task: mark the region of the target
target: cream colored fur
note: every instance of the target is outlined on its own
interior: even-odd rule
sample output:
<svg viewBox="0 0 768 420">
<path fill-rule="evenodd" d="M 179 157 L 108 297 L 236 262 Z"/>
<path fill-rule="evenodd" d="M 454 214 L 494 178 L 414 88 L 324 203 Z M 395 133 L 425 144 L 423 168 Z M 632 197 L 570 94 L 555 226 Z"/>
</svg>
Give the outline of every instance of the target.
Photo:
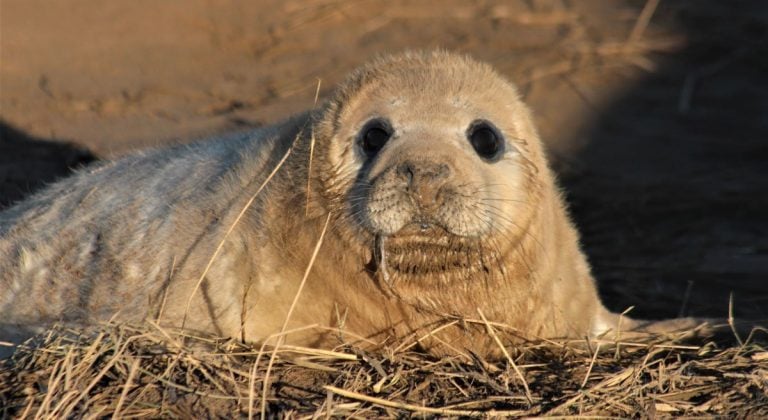
<svg viewBox="0 0 768 420">
<path fill-rule="evenodd" d="M 0 332 L 14 340 L 54 321 L 86 324 L 111 319 L 130 321 L 157 318 L 162 325 L 187 328 L 257 341 L 280 332 L 328 216 L 330 226 L 287 327 L 324 326 L 287 336 L 287 342 L 328 347 L 359 336 L 377 342 L 424 334 L 447 320 L 459 321 L 421 343 L 436 354 L 459 348 L 487 355 L 498 350 L 481 324 L 474 323 L 482 313 L 490 321 L 508 325 L 522 338 L 593 337 L 616 328 L 618 318 L 602 306 L 576 233 L 547 162 L 529 111 L 513 86 L 487 66 L 468 58 L 444 52 L 400 54 L 375 60 L 353 73 L 329 101 L 316 110 L 271 127 L 190 145 L 140 153 L 86 169 L 0 214 Z M 505 153 L 497 162 L 480 160 L 466 137 L 467 127 L 478 118 L 492 122 L 506 138 Z M 395 135 L 374 158 L 369 160 L 359 151 L 359 131 L 374 116 L 388 119 Z M 404 184 L 396 169 L 406 164 L 418 171 L 441 164 L 447 175 L 438 186 L 423 175 L 412 187 Z M 425 233 L 411 227 L 422 215 L 417 188 L 437 194 L 441 200 Z M 288 152 L 288 158 L 258 195 L 268 176 Z"/>
</svg>

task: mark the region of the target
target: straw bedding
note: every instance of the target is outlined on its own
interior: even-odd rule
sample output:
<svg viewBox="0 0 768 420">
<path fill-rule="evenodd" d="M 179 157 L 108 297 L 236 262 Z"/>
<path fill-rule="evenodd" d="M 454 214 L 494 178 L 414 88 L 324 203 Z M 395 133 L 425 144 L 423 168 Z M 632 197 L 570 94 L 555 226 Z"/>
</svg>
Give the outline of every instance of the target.
<svg viewBox="0 0 768 420">
<path fill-rule="evenodd" d="M 106 325 L 79 331 L 58 326 L 18 350 L 12 359 L 5 361 L 0 372 L 0 412 L 2 417 L 214 417 L 277 415 L 289 417 L 343 416 L 368 417 L 413 415 L 428 416 L 574 416 L 647 417 L 657 415 L 768 417 L 768 351 L 765 346 L 765 330 L 757 330 L 738 344 L 732 336 L 687 344 L 673 337 L 648 338 L 640 342 L 534 342 L 506 347 L 508 356 L 497 361 L 483 360 L 469 353 L 437 358 L 418 352 L 418 342 L 396 343 L 368 351 L 346 346 L 329 351 L 287 346 L 254 346 L 212 337 L 200 337 L 150 326 Z M 503 328 L 489 329 L 489 333 L 503 340 Z"/>
</svg>

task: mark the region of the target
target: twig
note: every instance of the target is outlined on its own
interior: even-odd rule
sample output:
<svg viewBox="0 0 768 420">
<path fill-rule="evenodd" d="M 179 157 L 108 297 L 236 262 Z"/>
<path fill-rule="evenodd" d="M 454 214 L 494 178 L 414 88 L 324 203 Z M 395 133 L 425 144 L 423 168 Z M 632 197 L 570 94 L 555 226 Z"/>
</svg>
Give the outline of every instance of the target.
<svg viewBox="0 0 768 420">
<path fill-rule="evenodd" d="M 580 386 L 581 389 L 583 389 L 587 383 L 595 362 L 599 353 L 600 347 L 600 343 L 598 343 L 591 360 L 584 378 Z"/>
<path fill-rule="evenodd" d="M 139 369 L 141 362 L 141 358 L 136 358 L 132 364 L 129 373 L 128 377 L 125 382 L 123 386 L 123 390 L 115 408 L 113 414 L 112 419 L 116 419 L 120 418 L 119 414 L 121 410 L 132 384 L 134 378 Z"/>
<path fill-rule="evenodd" d="M 324 240 L 331 217 L 331 213 L 328 212 L 324 226 L 312 254 L 297 291 L 286 315 L 283 325 L 281 329 L 281 333 L 286 331 L 292 314 L 297 304 L 311 270 Z M 280 335 L 272 352 L 263 381 L 261 412 L 261 419 L 266 418 L 266 397 L 269 385 L 269 378 L 270 372 L 277 354 L 277 351 L 285 338 L 285 335 Z"/>
<path fill-rule="evenodd" d="M 619 315 L 617 323 L 617 329 L 615 339 L 615 348 L 614 359 L 618 360 L 620 353 L 620 342 L 622 330 L 622 325 L 623 317 L 632 310 L 634 309 L 634 306 L 631 306 L 625 310 Z"/>
<path fill-rule="evenodd" d="M 168 292 L 170 288 L 170 282 L 172 279 L 174 274 L 176 263 L 176 255 L 172 259 L 166 283 L 164 288 L 162 301 L 155 322 L 159 324 L 161 320 L 167 302 Z"/>
<path fill-rule="evenodd" d="M 630 44 L 637 42 L 643 35 L 660 1 L 661 0 L 647 0 L 628 38 L 627 43 Z"/>
<path fill-rule="evenodd" d="M 313 129 L 310 136 L 310 146 L 308 162 L 307 179 L 306 201 L 305 212 L 305 216 L 308 216 L 310 203 L 311 181 L 312 165 L 315 143 L 315 135 Z M 319 97 L 320 88 L 322 80 L 318 78 L 318 81 L 314 99 L 313 108 L 315 108 Z"/>
<path fill-rule="evenodd" d="M 525 391 L 525 395 L 530 405 L 534 402 L 529 388 L 527 382 L 525 378 L 508 352 L 501 342 L 497 335 L 480 308 L 477 308 L 477 312 L 485 323 L 487 329 L 489 333 L 492 337 L 510 364 L 513 369 L 520 380 Z"/>
<path fill-rule="evenodd" d="M 251 420 L 253 419 L 253 412 L 255 397 L 255 393 L 256 373 L 258 364 L 258 360 L 254 361 L 254 362 L 249 375 L 248 400 L 248 419 Z"/>
<path fill-rule="evenodd" d="M 328 385 L 323 388 L 337 395 L 356 400 L 367 402 L 386 407 L 395 408 L 420 413 L 434 414 L 448 416 L 466 416 L 475 417 L 490 416 L 519 415 L 520 411 L 512 411 L 508 412 L 491 410 L 487 412 L 427 407 L 402 402 L 398 402 L 370 396 L 352 391 L 342 389 Z"/>
<path fill-rule="evenodd" d="M 729 300 L 728 323 L 732 331 L 740 346 L 743 347 L 744 343 L 737 331 L 735 325 L 735 320 L 733 314 L 734 298 L 734 294 L 730 292 Z"/>
<path fill-rule="evenodd" d="M 358 360 L 358 355 L 340 352 L 320 349 L 282 344 L 281 349 L 285 351 L 307 355 L 318 356 L 323 356 L 332 359 L 336 359 L 352 361 Z"/>
<path fill-rule="evenodd" d="M 432 336 L 436 333 L 444 329 L 457 324 L 460 321 L 456 320 L 452 321 L 437 327 L 429 331 L 425 334 L 411 342 L 404 341 L 393 350 L 393 353 L 397 353 L 401 351 L 406 351 L 418 344 L 425 339 Z"/>
</svg>

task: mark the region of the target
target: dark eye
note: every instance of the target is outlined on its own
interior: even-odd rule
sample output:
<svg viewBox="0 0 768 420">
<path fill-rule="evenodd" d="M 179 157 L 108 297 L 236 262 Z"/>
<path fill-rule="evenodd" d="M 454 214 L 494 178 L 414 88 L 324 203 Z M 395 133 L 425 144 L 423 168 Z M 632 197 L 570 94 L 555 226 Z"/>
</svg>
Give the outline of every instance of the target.
<svg viewBox="0 0 768 420">
<path fill-rule="evenodd" d="M 476 153 L 482 158 L 488 160 L 494 160 L 499 156 L 503 150 L 504 143 L 502 137 L 496 128 L 487 121 L 476 121 L 470 125 L 467 136 Z"/>
<path fill-rule="evenodd" d="M 380 151 L 391 137 L 392 131 L 389 124 L 385 120 L 379 119 L 370 120 L 364 127 L 359 138 L 359 143 L 364 153 L 370 157 L 374 155 Z"/>
</svg>

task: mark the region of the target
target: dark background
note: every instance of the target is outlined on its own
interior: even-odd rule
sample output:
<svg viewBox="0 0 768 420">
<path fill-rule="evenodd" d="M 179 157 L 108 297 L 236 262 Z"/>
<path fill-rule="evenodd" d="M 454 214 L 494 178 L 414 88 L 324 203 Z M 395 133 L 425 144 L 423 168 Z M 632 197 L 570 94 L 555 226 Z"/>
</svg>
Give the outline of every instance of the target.
<svg viewBox="0 0 768 420">
<path fill-rule="evenodd" d="M 350 70 L 377 53 L 439 47 L 466 52 L 493 64 L 519 86 L 532 108 L 565 190 L 606 304 L 615 311 L 634 306 L 633 316 L 655 318 L 685 315 L 726 316 L 731 292 L 737 316 L 768 319 L 768 33 L 768 1 L 686 1 L 626 1 L 360 1 L 192 0 L 176 1 L 0 0 L 0 206 L 5 206 L 93 158 L 112 158 L 139 148 L 189 140 L 204 135 L 270 123 L 312 106 L 318 80 L 322 97 Z M 641 16 L 643 9 L 654 12 L 647 26 Z"/>
</svg>

